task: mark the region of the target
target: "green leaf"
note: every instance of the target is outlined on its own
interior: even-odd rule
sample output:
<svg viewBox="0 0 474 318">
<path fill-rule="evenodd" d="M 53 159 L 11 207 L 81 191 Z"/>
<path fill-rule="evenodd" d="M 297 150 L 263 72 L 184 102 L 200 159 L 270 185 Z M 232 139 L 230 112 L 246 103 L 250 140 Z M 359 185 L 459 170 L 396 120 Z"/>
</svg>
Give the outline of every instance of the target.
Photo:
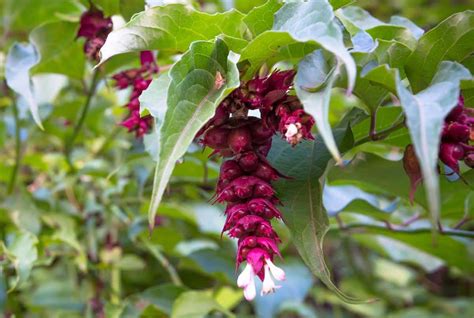
<svg viewBox="0 0 474 318">
<path fill-rule="evenodd" d="M 171 5 L 154 7 L 143 12 L 137 14 L 123 27 L 110 33 L 104 45 L 101 50 L 101 64 L 113 56 L 124 53 L 135 51 L 159 49 L 161 52 L 172 53 L 176 53 L 185 52 L 193 41 L 214 39 L 217 36 L 222 34 L 232 38 L 242 38 L 242 34 L 244 30 L 244 25 L 242 22 L 243 14 L 237 11 L 233 10 L 223 13 L 209 14 L 195 10 L 183 5 L 173 4 Z"/>
<path fill-rule="evenodd" d="M 42 125 L 37 103 L 34 96 L 33 85 L 30 75 L 30 69 L 38 63 L 39 59 L 38 53 L 33 45 L 29 44 L 23 44 L 15 43 L 10 49 L 6 59 L 5 76 L 7 85 L 17 94 L 21 100 L 27 104 L 31 112 L 33 118 L 37 125 L 42 129 L 44 129 Z"/>
<path fill-rule="evenodd" d="M 161 201 L 164 191 L 176 162 L 186 151 L 198 131 L 213 115 L 216 107 L 232 90 L 238 87 L 240 83 L 238 70 L 236 64 L 239 58 L 234 53 L 230 52 L 224 42 L 217 40 L 215 44 L 208 42 L 194 42 L 191 46 L 189 51 L 182 56 L 181 60 L 174 65 L 170 71 L 171 82 L 168 91 L 166 115 L 162 125 L 159 129 L 160 137 L 159 155 L 155 174 L 152 198 L 148 214 L 150 225 L 153 225 L 156 211 Z M 216 82 L 217 77 L 222 77 L 224 84 Z"/>
<path fill-rule="evenodd" d="M 189 291 L 183 293 L 178 297 L 173 305 L 173 309 L 172 311 L 171 318 L 198 318 L 205 317 L 209 314 L 214 311 L 218 311 L 224 313 L 228 317 L 234 317 L 234 315 L 217 303 L 209 294 L 205 292 L 193 291 Z"/>
<path fill-rule="evenodd" d="M 298 67 L 299 70 L 295 80 L 295 90 L 306 111 L 313 116 L 316 121 L 316 126 L 332 156 L 340 163 L 341 157 L 334 139 L 329 121 L 329 105 L 331 94 L 335 79 L 340 75 L 340 66 L 337 65 L 331 69 L 325 59 L 321 50 L 317 50 L 301 61 Z M 325 86 L 318 91 L 313 92 L 308 89 L 320 88 L 322 84 Z"/>
<path fill-rule="evenodd" d="M 273 30 L 282 32 L 286 32 L 295 40 L 301 42 L 315 42 L 328 51 L 334 54 L 345 66 L 348 79 L 348 91 L 351 92 L 355 84 L 356 72 L 356 67 L 354 61 L 344 45 L 342 31 L 336 21 L 332 7 L 326 0 L 312 0 L 307 2 L 287 3 L 276 13 Z"/>
<path fill-rule="evenodd" d="M 10 292 L 25 283 L 30 275 L 34 262 L 38 259 L 38 254 L 36 246 L 38 243 L 37 237 L 31 233 L 26 231 L 20 231 L 15 233 L 11 241 L 6 246 L 2 243 L 0 246 L 0 251 L 2 251 L 12 263 L 16 271 L 17 276 L 10 289 Z"/>
<path fill-rule="evenodd" d="M 333 291 L 343 300 L 350 303 L 360 303 L 359 300 L 344 295 L 334 284 L 331 280 L 329 270 L 324 262 L 323 239 L 329 228 L 328 216 L 322 205 L 322 179 L 331 156 L 319 135 L 315 142 L 305 141 L 296 146 L 292 147 L 278 138 L 274 138 L 271 150 L 268 157 L 277 170 L 291 178 L 280 180 L 274 184 L 282 204 L 281 210 L 284 216 L 284 220 L 292 235 L 293 242 L 302 258 L 313 274 L 319 278 L 327 287 Z M 352 133 L 346 129 L 339 129 L 333 132 L 340 144 L 341 149 L 345 150 L 353 145 Z"/>
<path fill-rule="evenodd" d="M 36 74 L 39 73 L 54 73 L 63 74 L 78 79 L 82 79 L 84 74 L 85 58 L 82 46 L 82 42 L 76 39 L 77 27 L 77 23 L 61 21 L 62 22 L 54 22 L 45 24 L 38 27 L 33 30 L 30 35 L 30 42 L 36 46 L 41 58 L 39 63 L 33 68 L 32 72 Z"/>
<path fill-rule="evenodd" d="M 474 52 L 474 46 L 471 44 L 474 43 L 474 11 L 465 11 L 465 12 L 454 14 L 445 20 L 421 37 L 415 50 L 409 58 L 406 67 L 406 73 L 410 82 L 413 92 L 417 93 L 428 86 L 436 72 L 440 62 L 444 60 L 449 60 L 461 62 Z"/>
<path fill-rule="evenodd" d="M 276 0 L 268 0 L 264 5 L 257 7 L 253 8 L 243 19 L 243 23 L 244 22 L 248 28 L 253 38 L 262 33 L 272 28 L 274 21 L 274 16 L 276 12 L 280 9 L 282 5 Z"/>
<path fill-rule="evenodd" d="M 368 80 L 372 82 L 380 85 L 385 88 L 392 93 L 396 93 L 396 78 L 397 74 L 396 70 L 391 68 L 386 64 L 382 64 L 372 69 L 363 75 L 362 74 L 362 78 Z"/>
<path fill-rule="evenodd" d="M 417 156 L 420 163 L 424 182 L 423 182 L 429 202 L 432 223 L 435 224 L 439 219 L 440 208 L 439 185 L 437 167 L 440 138 L 445 118 L 450 111 L 457 105 L 460 91 L 460 80 L 465 78 L 469 79 L 471 77 L 469 71 L 459 64 L 445 61 L 441 63 L 439 69 L 431 86 L 415 95 L 412 94 L 404 85 L 400 79 L 397 79 L 397 90 L 400 101 L 406 117 L 406 121 L 415 150 Z"/>
<path fill-rule="evenodd" d="M 92 0 L 92 3 L 97 6 L 102 10 L 105 16 L 111 16 L 120 12 L 120 1 L 118 0 Z M 134 2 L 134 0 L 129 0 L 129 2 Z M 144 3 L 142 3 L 142 10 L 144 6 Z"/>
</svg>

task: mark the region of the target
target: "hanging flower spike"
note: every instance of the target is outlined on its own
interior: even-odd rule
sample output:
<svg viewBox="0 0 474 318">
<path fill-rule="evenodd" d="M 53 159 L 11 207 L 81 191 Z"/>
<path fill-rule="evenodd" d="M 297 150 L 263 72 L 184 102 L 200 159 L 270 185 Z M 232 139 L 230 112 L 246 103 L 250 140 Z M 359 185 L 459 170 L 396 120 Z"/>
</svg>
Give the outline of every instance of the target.
<svg viewBox="0 0 474 318">
<path fill-rule="evenodd" d="M 80 23 L 80 27 L 77 34 L 77 37 L 83 37 L 87 40 L 84 45 L 84 52 L 89 59 L 98 61 L 100 59 L 99 52 L 105 42 L 108 35 L 112 30 L 112 21 L 110 17 L 104 17 L 103 12 L 94 7 L 92 7 L 81 15 Z"/>
<path fill-rule="evenodd" d="M 236 268 L 246 262 L 244 269 L 237 279 L 237 285 L 242 288 L 246 299 L 251 300 L 256 297 L 255 276 L 263 282 L 261 295 L 271 293 L 280 287 L 274 283 L 273 279 L 280 281 L 285 279 L 285 272 L 273 263 L 274 255 L 281 256 L 278 246 L 280 240 L 271 223 L 272 218 L 281 219 L 282 215 L 276 206 L 279 201 L 271 183 L 282 176 L 265 158 L 270 150 L 272 137 L 278 132 L 294 146 L 304 139 L 313 139 L 311 132 L 315 120 L 303 110 L 300 101 L 294 96 L 288 95 L 295 73 L 294 71 L 273 72 L 267 77 L 258 77 L 244 83 L 230 94 L 217 108 L 214 117 L 209 120 L 197 134 L 202 145 L 212 148 L 215 154 L 231 158 L 222 164 L 216 190 L 215 201 L 227 203 L 225 224 L 222 233 L 227 232 L 229 237 L 238 239 L 238 248 L 236 260 Z M 249 110 L 260 110 L 261 118 L 248 116 Z"/>
<path fill-rule="evenodd" d="M 468 108 L 464 108 L 464 100 L 462 96 L 459 97 L 458 105 L 450 112 L 446 118 L 441 138 L 441 142 L 439 152 L 439 159 L 455 173 L 458 174 L 460 173 L 459 161 L 464 161 L 467 165 L 467 166 L 472 168 L 472 160 L 474 152 L 474 147 L 469 145 L 469 142 L 474 140 L 474 113 Z"/>
<path fill-rule="evenodd" d="M 153 121 L 152 116 L 149 115 L 141 117 L 140 114 L 140 105 L 139 98 L 143 91 L 147 89 L 152 80 L 152 75 L 159 71 L 153 52 L 149 51 L 142 51 L 140 54 L 141 67 L 138 69 L 132 69 L 121 72 L 114 75 L 112 77 L 116 82 L 115 84 L 117 88 L 122 89 L 132 86 L 132 91 L 129 102 L 126 106 L 130 110 L 128 117 L 122 121 L 121 125 L 128 129 L 129 132 L 134 132 L 137 139 L 143 137 L 151 128 Z"/>
</svg>

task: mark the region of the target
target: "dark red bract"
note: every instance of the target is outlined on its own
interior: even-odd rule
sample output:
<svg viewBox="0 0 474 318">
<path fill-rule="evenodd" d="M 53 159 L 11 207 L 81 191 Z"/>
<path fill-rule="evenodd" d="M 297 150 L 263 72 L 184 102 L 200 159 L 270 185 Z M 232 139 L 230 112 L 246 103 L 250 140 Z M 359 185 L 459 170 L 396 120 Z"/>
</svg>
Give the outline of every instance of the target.
<svg viewBox="0 0 474 318">
<path fill-rule="evenodd" d="M 139 98 L 143 91 L 147 89 L 152 80 L 152 75 L 158 72 L 159 69 L 155 61 L 155 57 L 151 51 L 144 51 L 140 53 L 141 68 L 137 69 L 132 69 L 124 71 L 114 75 L 112 78 L 116 81 L 115 84 L 118 89 L 124 89 L 132 85 L 132 91 L 129 102 L 126 106 L 129 110 L 129 116 L 120 124 L 127 128 L 129 132 L 135 132 L 136 137 L 139 138 L 148 132 L 152 125 L 153 119 L 150 115 L 140 117 L 140 105 Z"/>
<path fill-rule="evenodd" d="M 87 40 L 84 45 L 84 52 L 90 59 L 98 61 L 100 59 L 99 52 L 102 46 L 103 46 L 108 35 L 112 30 L 112 18 L 104 16 L 103 12 L 93 7 L 89 9 L 89 10 L 82 14 L 80 21 L 80 27 L 77 34 L 77 37 L 83 37 Z"/>
</svg>

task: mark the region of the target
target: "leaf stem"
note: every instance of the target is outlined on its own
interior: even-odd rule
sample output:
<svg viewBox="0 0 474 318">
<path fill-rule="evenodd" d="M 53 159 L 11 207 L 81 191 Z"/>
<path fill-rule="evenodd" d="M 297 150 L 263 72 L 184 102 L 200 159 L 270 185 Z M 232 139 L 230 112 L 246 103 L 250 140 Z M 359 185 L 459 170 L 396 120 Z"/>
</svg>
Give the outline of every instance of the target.
<svg viewBox="0 0 474 318">
<path fill-rule="evenodd" d="M 432 234 L 432 228 L 421 228 L 411 229 L 401 228 L 391 225 L 390 227 L 378 225 L 361 223 L 352 223 L 348 224 L 345 224 L 343 228 L 338 227 L 334 227 L 330 228 L 330 231 L 343 231 L 352 229 L 355 230 L 381 230 L 393 232 L 398 233 L 413 234 L 428 233 Z M 474 232 L 454 229 L 444 229 L 438 233 L 441 235 L 474 238 Z"/>
<path fill-rule="evenodd" d="M 96 91 L 100 76 L 100 72 L 99 69 L 95 69 L 93 75 L 92 81 L 87 96 L 86 100 L 81 112 L 79 119 L 74 127 L 73 133 L 70 137 L 66 139 L 65 152 L 66 160 L 69 166 L 71 171 L 74 171 L 75 169 L 72 162 L 70 157 L 73 145 L 83 126 L 88 112 L 89 111 L 92 99 Z"/>
<path fill-rule="evenodd" d="M 20 125 L 19 112 L 16 103 L 13 103 L 12 108 L 13 106 L 13 113 L 15 125 L 15 162 L 13 170 L 10 179 L 8 187 L 7 193 L 10 194 L 13 192 L 15 185 L 20 165 L 21 157 L 21 146 Z"/>
<path fill-rule="evenodd" d="M 399 122 L 394 124 L 388 128 L 380 131 L 378 132 L 373 131 L 375 132 L 370 131 L 368 136 L 364 137 L 360 139 L 354 143 L 354 147 L 355 147 L 370 141 L 375 141 L 384 139 L 389 136 L 392 132 L 396 131 L 404 127 L 405 125 L 405 121 L 403 120 Z"/>
</svg>

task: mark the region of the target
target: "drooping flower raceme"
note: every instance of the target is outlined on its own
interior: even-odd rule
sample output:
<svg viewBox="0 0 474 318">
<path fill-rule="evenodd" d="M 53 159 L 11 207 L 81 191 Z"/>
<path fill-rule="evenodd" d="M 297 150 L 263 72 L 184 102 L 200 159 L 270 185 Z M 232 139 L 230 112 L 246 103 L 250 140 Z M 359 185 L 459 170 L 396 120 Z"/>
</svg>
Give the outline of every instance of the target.
<svg viewBox="0 0 474 318">
<path fill-rule="evenodd" d="M 314 124 L 313 118 L 304 112 L 301 104 L 297 98 L 288 94 L 295 74 L 293 70 L 283 72 L 275 72 L 265 78 L 256 78 L 244 83 L 227 97 L 218 107 L 214 116 L 201 130 L 197 136 L 203 145 L 214 149 L 213 154 L 218 154 L 228 159 L 221 165 L 215 200 L 226 204 L 226 221 L 223 229 L 230 237 L 238 240 L 236 266 L 246 262 L 244 269 L 238 277 L 237 285 L 243 289 L 245 298 L 251 301 L 256 295 L 255 281 L 257 277 L 263 282 L 261 295 L 271 293 L 280 287 L 274 282 L 285 280 L 285 272 L 274 264 L 275 256 L 280 256 L 278 245 L 280 240 L 271 223 L 272 218 L 281 219 L 281 214 L 277 207 L 279 201 L 271 183 L 283 176 L 265 159 L 271 147 L 272 137 L 278 131 L 290 144 L 295 145 L 303 139 L 312 139 L 311 129 Z M 260 118 L 247 115 L 251 109 L 260 111 Z"/>
<path fill-rule="evenodd" d="M 474 168 L 474 148 L 471 144 L 474 140 L 474 110 L 464 106 L 464 98 L 460 96 L 457 106 L 449 113 L 445 120 L 441 138 L 439 153 L 439 159 L 456 174 L 460 174 L 460 169 L 459 162 L 464 160 L 464 162 L 469 168 Z M 417 186 L 422 180 L 421 168 L 414 151 L 413 145 L 406 146 L 403 162 L 405 170 L 410 179 L 411 186 L 410 189 L 410 201 L 413 201 Z"/>
<path fill-rule="evenodd" d="M 474 168 L 474 147 L 469 144 L 470 142 L 474 141 L 474 111 L 471 109 L 464 106 L 464 98 L 461 96 L 457 105 L 446 118 L 442 134 L 439 157 L 441 161 L 455 173 L 460 174 L 459 161 L 463 160 L 469 167 Z"/>
<path fill-rule="evenodd" d="M 102 47 L 103 46 L 108 35 L 112 30 L 113 25 L 111 17 L 104 17 L 103 12 L 93 7 L 89 9 L 89 10 L 82 14 L 80 21 L 80 27 L 77 34 L 77 37 L 83 37 L 87 40 L 84 45 L 84 52 L 89 59 L 98 61 L 100 59 L 99 52 Z"/>
<path fill-rule="evenodd" d="M 117 88 L 122 89 L 132 86 L 132 92 L 127 106 L 129 110 L 129 116 L 120 124 L 127 128 L 129 132 L 135 132 L 136 137 L 139 138 L 148 132 L 152 124 L 152 116 L 148 115 L 141 117 L 140 114 L 140 105 L 139 98 L 142 93 L 149 85 L 152 79 L 152 75 L 158 73 L 159 69 L 156 63 L 154 55 L 151 51 L 143 51 L 140 53 L 141 67 L 138 69 L 132 69 L 124 71 L 114 75 L 113 78 L 116 82 L 115 84 Z"/>
</svg>

